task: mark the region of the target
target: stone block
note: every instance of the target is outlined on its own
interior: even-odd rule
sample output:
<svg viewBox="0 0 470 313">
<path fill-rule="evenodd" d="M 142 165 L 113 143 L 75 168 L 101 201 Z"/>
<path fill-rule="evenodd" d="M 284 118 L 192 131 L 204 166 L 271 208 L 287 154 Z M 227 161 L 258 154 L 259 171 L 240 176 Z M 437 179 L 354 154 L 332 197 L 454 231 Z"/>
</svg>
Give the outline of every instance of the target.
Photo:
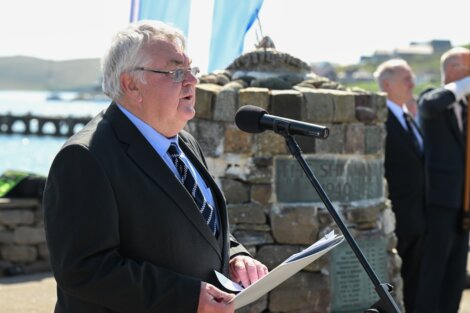
<svg viewBox="0 0 470 313">
<path fill-rule="evenodd" d="M 299 246 L 295 245 L 266 245 L 261 247 L 258 251 L 257 256 L 257 260 L 258 260 L 267 266 L 269 270 L 272 270 L 293 254 L 300 252 L 303 249 Z"/>
<path fill-rule="evenodd" d="M 35 217 L 35 221 L 34 225 L 37 227 L 44 227 L 44 212 L 42 206 L 39 206 L 34 212 Z"/>
<path fill-rule="evenodd" d="M 353 93 L 344 91 L 336 90 L 328 90 L 333 95 L 334 103 L 334 113 L 333 122 L 342 123 L 350 123 L 356 121 L 355 114 L 356 114 L 355 107 L 355 96 Z"/>
<path fill-rule="evenodd" d="M 326 125 L 329 129 L 329 137 L 325 139 L 316 139 L 315 143 L 315 147 L 316 153 L 336 153 L 340 154 L 344 152 L 345 146 L 345 138 L 346 124 L 330 124 Z"/>
<path fill-rule="evenodd" d="M 246 154 L 251 152 L 252 148 L 253 135 L 239 130 L 236 126 L 227 126 L 224 137 L 224 152 L 233 153 L 244 153 Z"/>
<path fill-rule="evenodd" d="M 330 266 L 330 275 L 332 295 L 331 301 L 332 305 L 331 311 L 336 312 L 362 312 L 378 299 L 374 287 L 366 273 L 348 244 L 342 243 L 330 251 L 329 255 L 331 259 Z M 387 244 L 388 240 L 384 237 L 378 236 L 362 236 L 355 239 L 380 281 L 390 281 L 387 268 Z"/>
<path fill-rule="evenodd" d="M 248 170 L 246 177 L 246 181 L 252 184 L 271 184 L 273 175 L 272 170 L 272 157 L 267 157 L 263 156 L 261 157 L 254 157 L 250 159 L 246 166 Z"/>
<path fill-rule="evenodd" d="M 230 179 L 221 179 L 222 189 L 224 194 L 226 198 L 226 202 L 229 204 L 234 203 L 245 203 L 249 202 L 250 198 L 250 194 L 249 186 L 242 182 Z"/>
<path fill-rule="evenodd" d="M 270 132 L 266 132 L 259 134 L 255 134 L 254 137 L 256 151 L 255 154 L 257 157 L 262 156 L 271 156 L 281 154 L 287 154 L 287 149 L 285 141 L 283 137 L 273 132 L 269 131 Z"/>
<path fill-rule="evenodd" d="M 212 175 L 219 186 L 220 188 L 220 183 L 219 178 L 224 176 L 227 167 L 227 163 L 224 159 L 217 157 L 216 158 L 210 157 L 206 157 L 205 159 L 209 170 L 209 173 Z"/>
<path fill-rule="evenodd" d="M 369 223 L 373 222 L 373 223 L 377 222 L 380 216 L 380 211 L 378 207 L 376 206 L 372 206 L 374 207 L 365 207 L 348 209 L 346 212 L 347 219 L 353 224 Z"/>
<path fill-rule="evenodd" d="M 0 244 L 6 245 L 10 245 L 13 244 L 14 241 L 13 240 L 14 236 L 12 231 L 5 230 L 1 230 L 3 231 L 0 231 Z"/>
<path fill-rule="evenodd" d="M 384 234 L 389 235 L 387 234 L 392 234 L 395 230 L 396 220 L 394 212 L 389 208 L 388 208 L 383 211 L 382 216 L 382 227 Z"/>
<path fill-rule="evenodd" d="M 373 94 L 372 93 L 371 100 L 373 104 L 373 105 L 376 109 L 378 122 L 384 123 L 387 119 L 388 113 L 388 109 L 386 103 L 386 93 L 380 92 L 379 93 Z"/>
<path fill-rule="evenodd" d="M 245 204 L 228 204 L 227 209 L 230 223 L 234 223 L 237 224 L 241 223 L 252 224 L 262 224 L 266 223 L 265 207 L 257 204 L 251 203 Z"/>
<path fill-rule="evenodd" d="M 299 90 L 302 92 L 304 100 L 305 106 L 305 114 L 303 118 L 304 121 L 314 123 L 331 123 L 334 118 L 334 96 L 329 92 L 324 90 L 305 88 L 301 88 L 297 90 Z"/>
<path fill-rule="evenodd" d="M 6 225 L 7 226 L 14 227 L 18 225 L 32 225 L 34 222 L 34 214 L 33 210 L 12 210 L 6 209 L 8 210 L 1 209 L 0 212 L 0 224 Z"/>
<path fill-rule="evenodd" d="M 366 124 L 373 123 L 377 122 L 378 118 L 377 113 L 377 109 L 372 100 L 373 95 L 369 94 L 356 94 L 355 97 L 355 116 L 358 121 Z"/>
<path fill-rule="evenodd" d="M 24 246 L 4 246 L 2 247 L 1 248 L 1 254 L 4 260 L 12 262 L 31 262 L 36 260 L 37 258 L 37 251 L 34 247 Z"/>
<path fill-rule="evenodd" d="M 362 124 L 347 124 L 345 128 L 346 128 L 345 133 L 345 143 L 344 152 L 352 154 L 364 154 L 365 148 L 365 126 Z"/>
<path fill-rule="evenodd" d="M 384 174 L 383 165 L 383 158 L 357 156 L 351 155 L 344 156 L 340 155 L 312 155 L 305 158 L 307 163 L 315 174 L 318 181 L 332 201 L 347 203 L 352 201 L 356 201 L 374 199 L 380 199 L 384 197 L 383 178 Z M 297 161 L 287 157 L 278 156 L 274 160 L 274 169 L 275 173 L 274 186 L 276 198 L 280 202 L 320 202 L 321 200 L 307 178 Z"/>
<path fill-rule="evenodd" d="M 247 105 L 251 105 L 259 107 L 269 112 L 269 104 L 270 98 L 269 89 L 265 88 L 249 87 L 250 88 L 241 89 L 239 92 L 239 107 Z"/>
<path fill-rule="evenodd" d="M 300 244 L 309 245 L 316 241 L 318 234 L 318 223 L 316 217 L 316 208 L 312 207 L 300 207 L 287 206 L 283 207 L 279 207 L 271 211 L 270 217 L 273 236 L 278 243 L 293 244 Z"/>
<path fill-rule="evenodd" d="M 365 154 L 384 154 L 385 148 L 385 144 L 386 132 L 385 125 L 381 124 L 382 125 L 365 125 Z"/>
<path fill-rule="evenodd" d="M 224 158 L 226 165 L 225 174 L 225 178 L 227 178 L 245 182 L 247 181 L 247 177 L 252 169 L 249 165 L 251 159 L 246 155 L 231 153 L 224 153 L 225 158 Z"/>
<path fill-rule="evenodd" d="M 269 232 L 259 231 L 242 231 L 235 230 L 233 234 L 237 240 L 245 246 L 254 246 L 270 244 L 274 243 L 274 241 L 270 233 Z"/>
<path fill-rule="evenodd" d="M 271 110 L 270 114 L 287 118 L 292 119 L 299 120 L 301 119 L 302 101 L 302 95 L 300 92 L 293 90 L 271 90 L 271 97 L 270 101 L 271 105 Z"/>
<path fill-rule="evenodd" d="M 205 120 L 199 120 L 196 126 L 196 130 L 193 134 L 198 141 L 205 155 L 211 157 L 216 157 L 220 156 L 223 152 L 224 138 L 225 128 L 223 123 L 213 121 Z"/>
<path fill-rule="evenodd" d="M 300 272 L 284 282 L 272 291 L 269 296 L 269 308 L 270 312 L 299 312 L 303 313 L 312 312 L 330 312 L 330 300 L 331 296 L 328 283 L 326 277 L 318 273 L 314 273 Z"/>
<path fill-rule="evenodd" d="M 213 113 L 213 119 L 217 121 L 234 122 L 235 114 L 238 109 L 238 95 L 239 91 L 243 86 L 235 82 L 232 82 L 222 87 L 222 88 L 216 96 L 215 99 L 215 103 Z"/>
<path fill-rule="evenodd" d="M 263 204 L 267 204 L 271 202 L 272 192 L 272 188 L 270 184 L 259 184 L 257 185 L 252 185 L 251 188 L 251 201 L 257 203 Z"/>
<path fill-rule="evenodd" d="M 303 153 L 315 153 L 316 151 L 315 149 L 316 139 L 312 137 L 302 136 L 298 136 L 295 138 L 297 142 Z"/>
<path fill-rule="evenodd" d="M 266 224 L 236 224 L 232 223 L 231 225 L 235 225 L 233 228 L 233 230 L 245 230 L 249 231 L 266 232 L 270 232 L 271 230 L 270 226 Z"/>
<path fill-rule="evenodd" d="M 196 101 L 195 105 L 196 111 L 196 118 L 211 119 L 213 118 L 213 110 L 215 103 L 215 99 L 217 95 L 220 91 L 222 87 L 218 85 L 214 84 L 197 84 L 196 87 Z"/>
<path fill-rule="evenodd" d="M 46 242 L 45 232 L 44 228 L 30 227 L 19 227 L 15 229 L 14 234 L 14 241 L 16 244 L 23 245 L 32 245 Z"/>
</svg>

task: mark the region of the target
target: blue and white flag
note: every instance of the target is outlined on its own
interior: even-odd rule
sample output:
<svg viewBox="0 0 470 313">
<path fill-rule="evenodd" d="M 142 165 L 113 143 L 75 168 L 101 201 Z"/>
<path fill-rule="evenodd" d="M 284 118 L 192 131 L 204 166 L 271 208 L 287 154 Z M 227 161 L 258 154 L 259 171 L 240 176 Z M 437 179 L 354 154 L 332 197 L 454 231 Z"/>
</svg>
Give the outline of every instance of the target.
<svg viewBox="0 0 470 313">
<path fill-rule="evenodd" d="M 245 0 L 241 1 L 227 0 L 139 0 L 131 0 L 130 20 L 134 21 L 147 19 L 163 21 L 181 29 L 188 39 L 188 55 L 193 58 L 193 64 L 198 66 L 205 72 L 211 72 L 215 70 L 226 68 L 233 60 L 242 54 L 243 50 L 245 35 L 251 27 L 256 19 L 264 0 Z"/>
</svg>

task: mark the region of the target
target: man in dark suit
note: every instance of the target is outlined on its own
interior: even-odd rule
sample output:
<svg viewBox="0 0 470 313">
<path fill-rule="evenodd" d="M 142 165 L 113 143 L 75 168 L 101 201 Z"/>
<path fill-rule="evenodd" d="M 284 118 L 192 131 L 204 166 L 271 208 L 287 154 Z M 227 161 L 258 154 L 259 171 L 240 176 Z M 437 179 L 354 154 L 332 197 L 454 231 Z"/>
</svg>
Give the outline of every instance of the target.
<svg viewBox="0 0 470 313">
<path fill-rule="evenodd" d="M 406 312 L 413 312 L 419 275 L 419 268 L 422 252 L 423 239 L 425 228 L 425 184 L 423 150 L 423 140 L 417 124 L 408 112 L 406 105 L 413 97 L 414 80 L 412 70 L 405 60 L 393 59 L 380 64 L 374 74 L 381 90 L 387 93 L 388 117 L 386 123 L 387 134 L 385 152 L 385 175 L 389 189 L 389 194 L 396 219 L 397 250 L 402 260 L 401 272 L 403 279 L 404 300 Z"/>
<path fill-rule="evenodd" d="M 233 295 L 218 289 L 214 269 L 247 286 L 267 274 L 267 267 L 250 257 L 248 253 L 230 234 L 224 197 L 208 172 L 202 151 L 193 137 L 182 129 L 195 114 L 195 91 L 197 68 L 191 68 L 191 61 L 185 53 L 185 40 L 181 32 L 163 23 L 155 22 L 135 23 L 116 35 L 102 63 L 104 91 L 114 102 L 67 142 L 55 158 L 48 177 L 44 198 L 45 226 L 53 273 L 57 282 L 57 301 L 55 312 L 80 313 L 129 312 L 234 312 Z"/>
<path fill-rule="evenodd" d="M 427 180 L 427 233 L 425 238 L 423 260 L 421 268 L 422 279 L 418 288 L 417 312 L 457 313 L 466 278 L 466 265 L 469 241 L 468 232 L 461 229 L 465 167 L 465 138 L 467 105 L 465 96 L 470 94 L 470 50 L 462 48 L 452 48 L 441 57 L 441 63 L 443 79 L 443 87 L 427 90 L 422 94 L 419 100 L 419 109 L 425 141 L 425 153 Z"/>
</svg>

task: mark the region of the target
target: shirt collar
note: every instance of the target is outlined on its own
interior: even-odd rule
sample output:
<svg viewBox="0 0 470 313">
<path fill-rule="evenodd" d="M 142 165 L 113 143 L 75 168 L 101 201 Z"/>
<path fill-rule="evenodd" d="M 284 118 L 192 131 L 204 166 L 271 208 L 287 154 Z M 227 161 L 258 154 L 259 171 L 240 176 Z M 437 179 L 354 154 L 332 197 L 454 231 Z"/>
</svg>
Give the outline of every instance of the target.
<svg viewBox="0 0 470 313">
<path fill-rule="evenodd" d="M 136 127 L 140 132 L 147 140 L 159 155 L 162 157 L 167 153 L 170 144 L 175 143 L 181 151 L 178 144 L 178 135 L 168 138 L 164 136 L 154 129 L 149 125 L 136 116 L 121 105 L 117 104 L 118 107 L 123 113 Z"/>
</svg>

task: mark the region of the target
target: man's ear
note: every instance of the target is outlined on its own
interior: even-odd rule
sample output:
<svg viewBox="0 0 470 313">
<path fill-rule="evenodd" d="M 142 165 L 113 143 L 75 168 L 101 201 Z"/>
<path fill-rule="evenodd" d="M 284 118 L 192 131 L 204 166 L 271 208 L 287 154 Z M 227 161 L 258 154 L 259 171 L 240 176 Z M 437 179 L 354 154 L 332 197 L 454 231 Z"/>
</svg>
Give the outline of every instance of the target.
<svg viewBox="0 0 470 313">
<path fill-rule="evenodd" d="M 136 78 L 130 73 L 124 73 L 120 75 L 120 80 L 121 88 L 122 90 L 124 95 L 140 102 L 142 98 L 138 84 L 136 84 Z"/>
</svg>

